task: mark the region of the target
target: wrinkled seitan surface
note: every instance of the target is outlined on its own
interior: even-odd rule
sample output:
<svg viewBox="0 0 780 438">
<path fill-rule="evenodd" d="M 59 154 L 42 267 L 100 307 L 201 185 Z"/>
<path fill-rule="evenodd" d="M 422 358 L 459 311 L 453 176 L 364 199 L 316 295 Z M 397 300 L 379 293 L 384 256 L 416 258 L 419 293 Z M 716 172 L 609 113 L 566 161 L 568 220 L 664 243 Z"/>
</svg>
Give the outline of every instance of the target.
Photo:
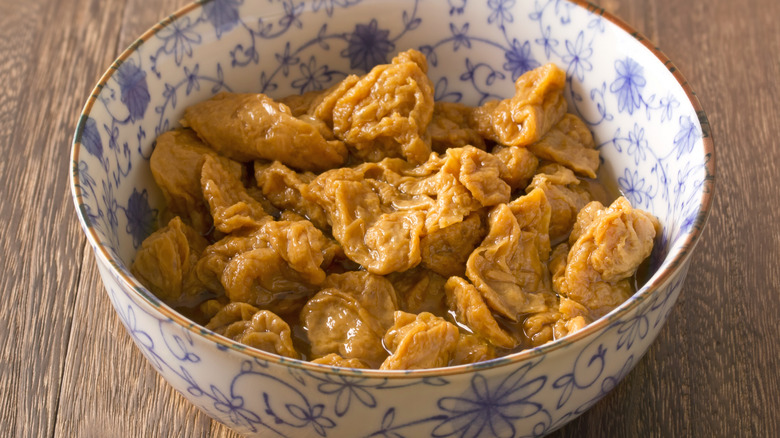
<svg viewBox="0 0 780 438">
<path fill-rule="evenodd" d="M 427 312 L 439 315 L 446 313 L 444 285 L 447 279 L 434 272 L 420 267 L 401 272 L 394 273 L 387 276 L 393 285 L 398 298 L 399 309 L 409 313 L 418 313 Z"/>
<path fill-rule="evenodd" d="M 384 337 L 384 343 L 392 354 L 382 363 L 380 370 L 404 370 L 443 367 L 448 365 L 458 345 L 460 335 L 457 327 L 453 324 L 428 312 L 424 312 L 416 315 L 397 310 L 394 325 L 389 329 Z"/>
<path fill-rule="evenodd" d="M 308 183 L 317 176 L 311 172 L 297 173 L 278 161 L 268 164 L 257 160 L 254 164 L 254 171 L 257 184 L 262 190 L 263 195 L 278 209 L 292 211 L 309 220 L 322 231 L 329 228 L 326 212 L 319 204 L 309 201 L 303 197 L 302 192 Z"/>
<path fill-rule="evenodd" d="M 515 95 L 509 99 L 489 101 L 474 110 L 472 114 L 472 125 L 484 137 L 503 145 L 517 147 L 530 145 L 541 138 L 566 114 L 567 104 L 563 94 L 566 80 L 565 72 L 553 64 L 548 64 L 542 67 L 526 72 L 515 81 Z"/>
<path fill-rule="evenodd" d="M 166 226 L 155 232 L 142 242 L 130 271 L 153 293 L 161 299 L 172 304 L 182 304 L 193 298 L 197 298 L 205 289 L 196 273 L 196 265 L 199 257 L 209 243 L 193 229 L 182 222 L 179 217 L 174 217 Z"/>
<path fill-rule="evenodd" d="M 468 146 L 473 146 L 483 150 L 486 150 L 486 143 L 483 137 L 474 129 L 470 126 L 469 122 L 473 108 L 460 103 L 448 102 L 435 102 L 432 119 L 428 127 L 428 132 L 431 138 L 432 149 L 438 153 L 445 153 L 447 149 Z"/>
<path fill-rule="evenodd" d="M 539 158 L 526 148 L 516 147 L 496 146 L 492 152 L 503 164 L 502 173 L 500 177 L 509 185 L 512 190 L 525 188 L 537 170 L 539 163 Z"/>
<path fill-rule="evenodd" d="M 409 50 L 397 55 L 390 64 L 379 65 L 353 83 L 346 89 L 337 88 L 338 99 L 333 102 L 331 117 L 333 133 L 347 144 L 357 156 L 368 161 L 378 161 L 386 157 L 403 157 L 411 162 L 418 163 L 425 161 L 432 150 L 426 129 L 432 118 L 434 105 L 433 86 L 427 75 L 427 61 L 419 51 Z"/>
<path fill-rule="evenodd" d="M 633 209 L 625 198 L 621 197 L 608 207 L 592 215 L 592 219 L 572 245 L 564 269 L 558 271 L 553 279 L 556 292 L 585 306 L 597 316 L 601 316 L 627 299 L 632 294 L 629 280 L 644 259 L 650 255 L 655 237 L 660 227 L 657 219 L 644 211 Z"/>
<path fill-rule="evenodd" d="M 311 362 L 316 364 L 333 366 L 347 368 L 366 369 L 370 367 L 360 359 L 353 358 L 347 359 L 336 353 L 331 353 L 325 356 L 311 360 Z"/>
<path fill-rule="evenodd" d="M 219 162 L 222 167 L 236 179 L 241 179 L 243 171 L 241 164 L 222 156 L 202 142 L 192 130 L 186 129 L 178 129 L 161 134 L 157 139 L 155 148 L 150 159 L 150 168 L 155 181 L 160 188 L 166 201 L 168 209 L 174 216 L 178 216 L 186 223 L 202 234 L 206 234 L 212 226 L 212 218 L 207 204 L 203 196 L 201 186 L 201 171 L 205 157 L 209 156 Z"/>
<path fill-rule="evenodd" d="M 445 288 L 448 306 L 455 314 L 457 320 L 470 328 L 474 333 L 501 348 L 510 349 L 517 345 L 517 341 L 508 333 L 501 328 L 479 292 L 474 286 L 464 279 L 459 277 L 451 277 L 447 282 Z"/>
<path fill-rule="evenodd" d="M 430 270 L 444 277 L 465 275 L 466 260 L 487 234 L 487 216 L 474 211 L 462 221 L 437 230 L 422 237 L 420 242 L 421 248 L 421 265 Z"/>
<path fill-rule="evenodd" d="M 206 324 L 206 328 L 243 344 L 265 351 L 296 359 L 301 357 L 293 347 L 291 330 L 289 326 L 282 318 L 267 310 L 260 310 L 248 304 L 233 302 L 223 308 Z"/>
<path fill-rule="evenodd" d="M 378 367 L 388 355 L 382 344 L 382 338 L 393 323 L 393 313 L 397 308 L 397 299 L 391 283 L 383 277 L 364 272 L 351 272 L 331 275 L 318 293 L 308 301 L 301 311 L 300 318 L 307 332 L 312 354 L 316 359 L 335 353 L 346 359 L 359 359 L 374 368 Z"/>
<path fill-rule="evenodd" d="M 528 149 L 535 155 L 542 159 L 554 162 L 565 166 L 580 175 L 590 178 L 596 178 L 599 165 L 599 153 L 595 148 L 594 140 L 590 131 L 583 121 L 578 117 L 572 114 L 566 114 L 558 123 L 537 142 L 529 145 Z"/>
<path fill-rule="evenodd" d="M 143 241 L 130 270 L 150 291 L 188 318 L 232 340 L 282 356 L 305 359 L 322 366 L 395 370 L 430 368 L 477 363 L 555 341 L 579 331 L 624 301 L 633 291 L 637 268 L 649 255 L 661 226 L 650 214 L 634 209 L 623 197 L 606 207 L 613 199 L 598 178 L 600 158 L 588 126 L 576 114 L 565 114 L 565 73 L 551 63 L 528 72 L 515 80 L 515 94 L 474 107 L 462 102 L 436 102 L 425 56 L 409 49 L 359 75 L 349 75 L 325 89 L 278 98 L 261 94 L 222 93 L 184 110 L 183 127 L 159 135 L 149 165 L 166 202 L 158 217 L 164 226 Z"/>
<path fill-rule="evenodd" d="M 490 308 L 498 314 L 512 321 L 516 321 L 524 314 L 546 310 L 544 292 L 549 291 L 549 278 L 546 264 L 550 250 L 548 229 L 550 220 L 550 207 L 542 190 L 533 190 L 532 192 L 515 200 L 510 204 L 501 204 L 491 211 L 489 218 L 490 230 L 480 246 L 472 253 L 467 262 L 466 275 L 480 292 Z"/>
<path fill-rule="evenodd" d="M 191 128 L 204 140 L 220 153 L 235 160 L 246 162 L 258 159 L 276 160 L 296 169 L 307 170 L 323 170 L 341 165 L 348 154 L 345 145 L 339 140 L 326 138 L 328 130 L 324 123 L 312 118 L 302 119 L 296 118 L 287 106 L 275 101 L 263 94 L 235 94 L 223 92 L 206 101 L 187 107 L 182 124 Z"/>
<path fill-rule="evenodd" d="M 203 166 L 201 172 L 201 185 L 203 193 L 203 197 L 207 202 L 216 229 L 221 232 L 228 233 L 244 228 L 256 228 L 266 221 L 271 219 L 260 202 L 250 195 L 241 182 L 215 159 L 207 155 L 203 161 Z"/>
<path fill-rule="evenodd" d="M 565 240 L 571 231 L 579 211 L 592 200 L 591 194 L 580 185 L 580 181 L 571 170 L 563 166 L 555 164 L 541 166 L 526 189 L 529 192 L 536 189 L 540 189 L 544 192 L 551 209 L 551 218 L 549 230 L 550 239 L 554 242 Z"/>
</svg>

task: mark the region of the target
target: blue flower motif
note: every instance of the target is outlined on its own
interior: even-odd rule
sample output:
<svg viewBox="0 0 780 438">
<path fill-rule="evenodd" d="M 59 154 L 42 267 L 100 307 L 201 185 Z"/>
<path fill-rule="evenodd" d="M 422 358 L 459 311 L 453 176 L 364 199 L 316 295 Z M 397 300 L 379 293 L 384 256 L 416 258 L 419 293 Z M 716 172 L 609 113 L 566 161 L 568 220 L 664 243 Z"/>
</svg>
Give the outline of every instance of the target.
<svg viewBox="0 0 780 438">
<path fill-rule="evenodd" d="M 115 77 L 121 92 L 121 100 L 128 109 L 131 121 L 135 121 L 143 117 L 150 101 L 150 95 L 146 78 L 146 72 L 142 70 L 134 63 L 132 59 L 126 59 L 119 67 L 116 73 Z"/>
<path fill-rule="evenodd" d="M 324 404 L 317 404 L 313 406 L 307 406 L 308 410 L 293 404 L 288 404 L 287 409 L 292 416 L 302 421 L 306 424 L 310 424 L 318 435 L 323 436 L 327 436 L 327 429 L 335 427 L 336 423 L 329 418 L 323 415 L 324 411 Z"/>
<path fill-rule="evenodd" d="M 584 80 L 585 71 L 592 71 L 592 65 L 589 59 L 593 53 L 590 42 L 586 44 L 585 41 L 584 32 L 580 31 L 576 40 L 573 44 L 569 39 L 565 43 L 568 54 L 561 59 L 568 64 L 567 73 L 570 77 L 575 77 L 580 81 Z"/>
<path fill-rule="evenodd" d="M 302 28 L 303 24 L 299 19 L 299 17 L 303 12 L 305 4 L 303 2 L 297 6 L 295 6 L 292 0 L 283 3 L 284 15 L 279 21 L 280 26 L 284 28 L 288 28 L 294 25 L 299 28 Z"/>
<path fill-rule="evenodd" d="M 326 65 L 318 68 L 316 59 L 313 55 L 307 63 L 301 63 L 300 70 L 303 77 L 297 79 L 292 82 L 292 86 L 300 90 L 300 93 L 304 93 L 308 91 L 323 89 L 327 83 L 329 83 L 331 79 L 331 73 Z"/>
<path fill-rule="evenodd" d="M 692 151 L 696 141 L 701 135 L 698 127 L 689 116 L 681 116 L 679 120 L 680 128 L 673 140 L 674 148 L 677 152 L 677 160 L 684 154 L 688 154 Z"/>
<path fill-rule="evenodd" d="M 300 59 L 291 55 L 290 50 L 290 42 L 286 42 L 284 53 L 275 55 L 276 60 L 277 60 L 282 68 L 282 72 L 286 77 L 289 73 L 289 67 L 298 63 Z"/>
<path fill-rule="evenodd" d="M 224 394 L 215 386 L 211 384 L 210 388 L 213 394 L 212 398 L 214 402 L 214 408 L 218 411 L 227 415 L 231 422 L 235 425 L 249 428 L 253 431 L 257 430 L 255 425 L 262 422 L 261 418 L 256 413 L 244 408 L 244 399 L 241 397 L 228 397 Z"/>
<path fill-rule="evenodd" d="M 376 65 L 388 62 L 387 55 L 395 49 L 395 45 L 388 38 L 389 30 L 379 29 L 376 19 L 372 19 L 368 25 L 357 24 L 353 33 L 349 37 L 348 47 L 341 52 L 341 56 L 350 58 L 350 67 L 354 69 L 359 68 L 367 72 Z"/>
<path fill-rule="evenodd" d="M 488 6 L 492 11 L 488 18 L 488 23 L 491 24 L 495 22 L 500 26 L 503 26 L 505 22 L 509 23 L 513 22 L 513 17 L 509 10 L 515 5 L 515 0 L 488 0 Z"/>
<path fill-rule="evenodd" d="M 194 27 L 189 17 L 185 16 L 180 19 L 172 21 L 169 25 L 159 30 L 156 35 L 158 38 L 163 39 L 165 43 L 160 50 L 165 53 L 169 54 L 173 54 L 176 65 L 180 65 L 183 59 L 184 55 L 191 57 L 193 52 L 193 44 L 200 44 L 202 38 L 197 32 L 192 29 Z"/>
<path fill-rule="evenodd" d="M 551 27 L 547 26 L 542 33 L 542 38 L 535 39 L 535 43 L 542 45 L 545 51 L 545 57 L 550 58 L 555 49 L 559 42 L 555 39 L 551 38 Z"/>
<path fill-rule="evenodd" d="M 504 69 L 512 72 L 512 80 L 513 82 L 524 73 L 533 69 L 540 65 L 531 55 L 530 43 L 527 41 L 522 44 L 515 38 L 512 43 L 511 49 L 505 52 L 505 57 L 507 61 L 503 66 Z"/>
<path fill-rule="evenodd" d="M 471 392 L 459 397 L 445 397 L 439 400 L 438 405 L 440 409 L 448 413 L 448 417 L 433 429 L 432 436 L 439 437 L 457 436 L 462 437 L 513 437 L 517 434 L 513 422 L 517 420 L 530 417 L 544 410 L 540 403 L 532 401 L 532 397 L 538 393 L 546 383 L 546 376 L 541 376 L 525 382 L 525 377 L 531 367 L 525 366 L 515 371 L 494 387 L 482 374 L 475 374 L 471 381 Z"/>
<path fill-rule="evenodd" d="M 324 394 L 336 394 L 335 412 L 337 416 L 341 417 L 349 410 L 353 397 L 366 407 L 373 408 L 377 405 L 375 397 L 364 388 L 367 386 L 362 384 L 367 379 L 363 377 L 353 377 L 349 376 L 335 375 L 333 380 L 319 384 L 318 387 L 319 391 Z"/>
<path fill-rule="evenodd" d="M 622 192 L 634 206 L 642 205 L 646 194 L 645 188 L 645 179 L 639 177 L 638 173 L 636 170 L 632 172 L 628 169 L 624 169 L 624 176 L 618 178 L 618 183 Z"/>
<path fill-rule="evenodd" d="M 184 71 L 187 81 L 186 95 L 189 95 L 193 89 L 197 91 L 200 90 L 200 84 L 198 79 L 199 65 L 197 63 L 191 72 L 186 65 L 184 68 Z"/>
<path fill-rule="evenodd" d="M 458 92 L 449 92 L 448 87 L 449 83 L 447 77 L 442 77 L 435 83 L 434 88 L 434 100 L 439 101 L 447 100 L 448 101 L 459 102 L 462 98 L 462 93 Z"/>
<path fill-rule="evenodd" d="M 239 22 L 239 17 L 238 8 L 243 2 L 243 0 L 212 0 L 203 4 L 203 11 L 207 18 L 215 28 L 218 40 L 223 33 L 233 29 Z"/>
<path fill-rule="evenodd" d="M 452 50 L 457 51 L 461 46 L 465 46 L 467 48 L 471 48 L 471 43 L 469 38 L 466 34 L 469 28 L 469 23 L 465 23 L 462 28 L 458 29 L 454 24 L 455 23 L 450 23 L 450 29 L 453 35 L 453 42 L 454 46 Z"/>
<path fill-rule="evenodd" d="M 114 197 L 113 186 L 110 182 L 102 181 L 103 191 L 102 199 L 105 207 L 106 220 L 107 219 L 110 230 L 103 230 L 108 232 L 112 235 L 114 235 L 118 224 L 117 211 L 119 207 L 118 203 Z"/>
<path fill-rule="evenodd" d="M 150 207 L 148 200 L 148 194 L 146 189 L 139 193 L 134 187 L 132 194 L 128 200 L 127 208 L 125 210 L 127 221 L 126 232 L 133 236 L 133 244 L 135 248 L 138 248 L 143 240 L 154 230 L 155 222 L 157 218 L 158 211 Z"/>
<path fill-rule="evenodd" d="M 685 233 L 692 227 L 695 222 L 698 215 L 698 211 L 694 211 L 689 215 L 688 215 L 680 226 L 680 233 L 684 234 Z"/>
<path fill-rule="evenodd" d="M 667 97 L 660 99 L 659 104 L 662 111 L 661 122 L 672 119 L 672 116 L 675 109 L 681 105 L 674 96 L 673 94 L 669 93 Z"/>
<path fill-rule="evenodd" d="M 81 143 L 91 155 L 95 156 L 101 163 L 103 160 L 103 147 L 96 121 L 92 118 L 88 117 L 83 122 L 80 141 Z"/>
<path fill-rule="evenodd" d="M 619 350 L 625 346 L 629 351 L 637 339 L 643 339 L 647 336 L 649 329 L 649 323 L 647 315 L 651 306 L 647 306 L 638 312 L 634 317 L 620 325 L 617 331 L 619 337 L 616 345 L 616 349 Z"/>
<path fill-rule="evenodd" d="M 631 58 L 626 58 L 624 61 L 616 60 L 615 67 L 617 76 L 610 86 L 610 92 L 617 94 L 618 100 L 618 112 L 627 111 L 630 115 L 637 109 L 639 109 L 643 101 L 641 93 L 646 84 L 646 80 L 643 76 L 643 67 Z"/>
<path fill-rule="evenodd" d="M 177 102 L 177 98 L 176 91 L 177 93 L 177 88 L 167 82 L 164 86 L 165 88 L 162 95 L 166 100 L 171 102 L 172 108 L 176 108 Z M 161 107 L 158 112 L 163 111 Z"/>
<path fill-rule="evenodd" d="M 631 156 L 634 156 L 635 164 L 639 164 L 640 161 L 644 161 L 646 158 L 646 154 L 648 147 L 648 142 L 645 138 L 644 128 L 635 123 L 633 131 L 628 133 L 628 138 L 629 144 L 627 153 Z"/>
</svg>

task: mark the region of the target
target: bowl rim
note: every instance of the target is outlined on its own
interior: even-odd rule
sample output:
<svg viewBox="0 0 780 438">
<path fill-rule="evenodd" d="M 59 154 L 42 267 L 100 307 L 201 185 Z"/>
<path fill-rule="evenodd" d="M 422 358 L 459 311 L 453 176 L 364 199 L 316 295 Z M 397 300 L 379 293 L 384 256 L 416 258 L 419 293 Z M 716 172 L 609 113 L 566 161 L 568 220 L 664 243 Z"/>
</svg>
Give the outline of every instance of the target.
<svg viewBox="0 0 780 438">
<path fill-rule="evenodd" d="M 138 282 L 121 260 L 112 256 L 102 244 L 83 209 L 82 194 L 79 178 L 79 153 L 84 125 L 102 89 L 124 61 L 134 54 L 138 48 L 160 31 L 182 17 L 201 7 L 209 1 L 197 0 L 180 8 L 148 29 L 122 52 L 102 75 L 91 93 L 80 114 L 71 145 L 71 163 L 70 188 L 79 221 L 96 257 L 115 271 L 117 279 L 135 292 L 140 299 L 153 307 L 166 318 L 197 336 L 247 356 L 277 364 L 315 372 L 376 378 L 417 378 L 454 375 L 518 364 L 559 349 L 593 335 L 635 309 L 655 291 L 668 284 L 685 265 L 701 236 L 713 205 L 716 169 L 715 154 L 710 125 L 696 94 L 680 71 L 666 55 L 647 38 L 622 20 L 600 7 L 583 0 L 565 0 L 569 3 L 605 18 L 647 48 L 667 68 L 684 91 L 700 122 L 705 164 L 705 173 L 699 207 L 691 229 L 683 243 L 670 259 L 666 258 L 659 269 L 639 290 L 612 311 L 573 334 L 546 344 L 494 359 L 477 363 L 447 367 L 415 370 L 385 370 L 344 368 L 288 358 L 241 344 L 218 334 L 188 319 L 160 300 Z"/>
</svg>

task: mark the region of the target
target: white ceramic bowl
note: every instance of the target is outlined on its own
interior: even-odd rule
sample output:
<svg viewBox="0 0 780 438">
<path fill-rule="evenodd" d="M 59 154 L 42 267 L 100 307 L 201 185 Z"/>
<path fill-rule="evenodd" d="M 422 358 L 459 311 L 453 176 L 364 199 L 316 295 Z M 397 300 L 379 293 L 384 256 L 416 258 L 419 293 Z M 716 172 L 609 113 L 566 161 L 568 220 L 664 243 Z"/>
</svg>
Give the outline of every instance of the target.
<svg viewBox="0 0 780 438">
<path fill-rule="evenodd" d="M 215 0 L 187 6 L 144 33 L 107 71 L 87 101 L 72 144 L 72 190 L 80 221 L 94 251 L 105 288 L 119 316 L 142 353 L 169 383 L 203 411 L 241 433 L 262 435 L 351 437 L 356 436 L 521 436 L 546 434 L 576 417 L 611 390 L 636 364 L 660 330 L 680 292 L 692 249 L 700 236 L 712 202 L 714 158 L 707 120 L 687 82 L 665 56 L 629 27 L 594 6 L 557 0 L 516 1 L 314 0 L 304 2 Z M 326 87 L 352 72 L 361 73 L 406 48 L 417 48 L 427 55 L 436 98 L 476 105 L 485 99 L 512 95 L 514 79 L 526 70 L 550 61 L 567 70 L 569 108 L 585 119 L 596 136 L 607 173 L 633 204 L 658 216 L 665 230 L 651 258 L 655 274 L 633 297 L 611 313 L 570 337 L 507 357 L 469 366 L 406 372 L 358 371 L 332 368 L 284 358 L 237 344 L 185 319 L 152 295 L 127 270 L 142 239 L 152 231 L 162 200 L 147 163 L 156 135 L 177 125 L 184 108 L 221 90 L 263 92 L 276 97 Z"/>
</svg>

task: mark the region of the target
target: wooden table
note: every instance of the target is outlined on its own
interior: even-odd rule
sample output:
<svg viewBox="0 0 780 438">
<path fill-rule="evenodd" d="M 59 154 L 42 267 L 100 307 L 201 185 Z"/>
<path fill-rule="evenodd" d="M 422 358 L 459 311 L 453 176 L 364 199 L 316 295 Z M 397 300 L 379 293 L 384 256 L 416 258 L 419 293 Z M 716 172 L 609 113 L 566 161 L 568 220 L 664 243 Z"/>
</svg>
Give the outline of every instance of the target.
<svg viewBox="0 0 780 438">
<path fill-rule="evenodd" d="M 106 67 L 138 35 L 165 15 L 185 4 L 185 0 L 0 0 L 0 235 L 0 436 L 23 437 L 236 437 L 233 432 L 202 414 L 162 380 L 136 349 L 112 309 L 98 277 L 93 254 L 78 224 L 68 185 L 70 142 L 83 101 Z M 780 435 L 780 220 L 780 142 L 780 29 L 780 3 L 776 0 L 622 0 L 602 0 L 600 5 L 633 25 L 663 49 L 688 78 L 709 116 L 716 148 L 718 168 L 715 207 L 693 261 L 682 295 L 656 343 L 628 376 L 608 397 L 554 435 L 559 436 L 723 436 L 767 437 Z"/>
</svg>

